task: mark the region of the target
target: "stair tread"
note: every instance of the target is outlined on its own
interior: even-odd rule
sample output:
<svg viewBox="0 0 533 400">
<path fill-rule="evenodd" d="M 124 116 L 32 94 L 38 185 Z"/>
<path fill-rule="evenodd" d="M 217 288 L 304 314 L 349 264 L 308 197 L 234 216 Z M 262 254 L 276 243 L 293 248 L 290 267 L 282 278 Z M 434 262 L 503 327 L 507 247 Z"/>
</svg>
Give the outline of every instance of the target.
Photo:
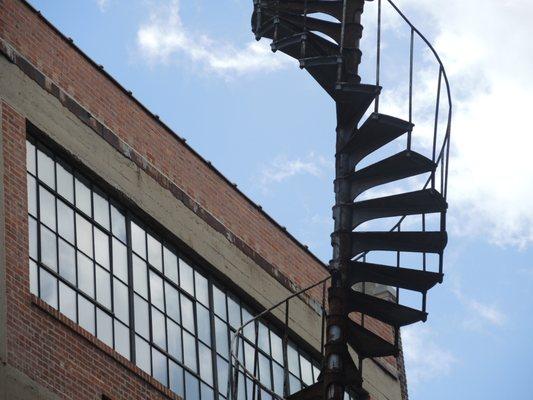
<svg viewBox="0 0 533 400">
<path fill-rule="evenodd" d="M 351 290 L 348 290 L 347 305 L 350 312 L 360 312 L 379 320 L 390 325 L 399 327 L 409 325 L 421 321 L 425 321 L 428 313 L 381 299 L 376 297 Z"/>
<path fill-rule="evenodd" d="M 383 114 L 376 113 L 372 113 L 358 130 L 357 129 L 341 151 L 350 153 L 353 158 L 354 166 L 365 157 L 375 151 L 404 134 L 412 129 L 414 125 L 404 120 Z"/>
<path fill-rule="evenodd" d="M 447 203 L 441 194 L 433 189 L 424 189 L 416 191 L 372 199 L 353 203 L 353 219 L 352 224 L 353 228 L 367 221 L 380 218 L 409 215 L 437 213 L 446 211 L 447 207 Z"/>
<path fill-rule="evenodd" d="M 348 342 L 356 351 L 360 357 L 366 358 L 371 357 L 376 357 L 395 356 L 398 354 L 398 350 L 396 346 L 360 325 L 348 319 L 347 326 L 347 336 Z"/>
<path fill-rule="evenodd" d="M 352 253 L 353 257 L 363 252 L 375 250 L 412 252 L 429 253 L 439 254 L 443 251 L 447 243 L 447 236 L 446 232 L 352 232 Z"/>
<path fill-rule="evenodd" d="M 406 268 L 389 266 L 364 262 L 352 261 L 349 270 L 349 281 L 351 285 L 362 282 L 371 282 L 421 292 L 426 292 L 438 283 L 442 282 L 443 274 L 432 272 Z"/>
<path fill-rule="evenodd" d="M 333 97 L 337 106 L 337 116 L 339 126 L 349 129 L 354 129 L 357 124 L 377 96 L 381 92 L 381 87 L 374 85 L 341 82 L 336 84 L 336 87 L 333 93 Z"/>
<path fill-rule="evenodd" d="M 318 12 L 330 15 L 341 21 L 343 12 L 343 0 L 308 0 L 306 4 L 303 0 L 298 1 L 294 0 L 285 1 L 278 4 L 275 0 L 271 0 L 269 1 L 262 1 L 260 5 L 268 7 L 268 6 L 277 7 L 280 11 L 293 13 L 302 14 L 307 6 L 308 13 L 316 13 Z"/>
<path fill-rule="evenodd" d="M 363 192 L 373 187 L 414 176 L 433 171 L 435 168 L 435 163 L 429 159 L 416 152 L 409 150 L 405 150 L 401 152 L 352 173 L 352 199 L 354 199 Z"/>
</svg>

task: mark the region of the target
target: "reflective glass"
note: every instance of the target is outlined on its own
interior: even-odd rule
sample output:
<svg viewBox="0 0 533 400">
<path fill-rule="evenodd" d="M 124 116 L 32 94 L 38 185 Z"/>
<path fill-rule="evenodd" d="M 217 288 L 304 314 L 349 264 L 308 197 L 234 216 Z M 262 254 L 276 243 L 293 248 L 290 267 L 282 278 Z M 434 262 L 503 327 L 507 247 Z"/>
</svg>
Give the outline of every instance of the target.
<svg viewBox="0 0 533 400">
<path fill-rule="evenodd" d="M 173 318 L 176 322 L 180 323 L 180 311 L 179 292 L 167 282 L 165 282 L 165 288 L 166 308 L 166 312 L 169 317 Z"/>
<path fill-rule="evenodd" d="M 198 301 L 204 305 L 204 306 L 209 307 L 209 301 L 208 282 L 206 278 L 197 272 L 195 270 L 195 285 L 196 297 Z"/>
<path fill-rule="evenodd" d="M 259 353 L 259 368 L 260 382 L 268 388 L 271 388 L 270 362 L 268 358 L 266 358 L 263 354 Z"/>
<path fill-rule="evenodd" d="M 87 255 L 92 258 L 93 256 L 93 243 L 92 226 L 90 222 L 84 218 L 80 214 L 76 214 L 76 233 L 77 245 L 78 249 L 82 251 Z"/>
<path fill-rule="evenodd" d="M 188 400 L 200 400 L 199 391 L 199 383 L 198 379 L 194 377 L 194 376 L 187 372 L 185 372 L 185 398 Z"/>
<path fill-rule="evenodd" d="M 63 167 L 60 163 L 56 163 L 57 183 L 57 192 L 71 203 L 74 203 L 74 185 L 73 178 L 72 174 Z"/>
<path fill-rule="evenodd" d="M 117 352 L 126 358 L 130 360 L 130 335 L 129 328 L 117 320 L 115 318 L 114 322 L 115 334 L 115 348 Z"/>
<path fill-rule="evenodd" d="M 148 261 L 151 265 L 157 269 L 162 272 L 163 271 L 162 264 L 162 247 L 160 242 L 149 234 L 147 234 Z"/>
<path fill-rule="evenodd" d="M 267 327 L 261 322 L 259 322 L 258 325 L 258 344 L 259 348 L 265 352 L 266 354 L 270 355 L 269 336 L 269 331 Z"/>
<path fill-rule="evenodd" d="M 299 367 L 299 363 L 298 359 L 299 357 L 297 352 L 293 345 L 289 343 L 287 350 L 288 362 L 288 367 L 290 372 L 294 374 L 298 377 L 300 376 Z"/>
<path fill-rule="evenodd" d="M 75 322 L 77 321 L 77 314 L 76 295 L 75 291 L 63 283 L 61 281 L 59 284 L 59 304 L 60 302 L 59 310 L 66 316 L 71 320 Z"/>
<path fill-rule="evenodd" d="M 289 386 L 290 394 L 296 393 L 297 392 L 301 390 L 301 381 L 295 377 L 291 374 L 289 374 Z"/>
<path fill-rule="evenodd" d="M 311 385 L 313 382 L 312 367 L 310 362 L 306 358 L 301 355 L 300 356 L 301 378 L 306 385 Z"/>
<path fill-rule="evenodd" d="M 198 336 L 200 340 L 209 345 L 210 345 L 211 341 L 211 334 L 210 317 L 208 309 L 197 303 L 196 306 L 197 318 L 198 332 Z"/>
<path fill-rule="evenodd" d="M 110 226 L 109 205 L 108 201 L 101 195 L 93 190 L 93 198 L 94 218 L 98 223 L 108 230 L 109 230 Z"/>
<path fill-rule="evenodd" d="M 282 367 L 276 363 L 272 363 L 273 371 L 273 389 L 275 393 L 281 396 L 283 395 L 284 377 L 284 371 Z"/>
<path fill-rule="evenodd" d="M 216 314 L 224 320 L 227 320 L 226 307 L 226 297 L 224 293 L 217 287 L 213 284 L 213 296 L 214 310 L 215 314 Z"/>
<path fill-rule="evenodd" d="M 43 187 L 41 185 L 39 188 L 39 201 L 40 205 L 39 214 L 41 222 L 45 224 L 49 228 L 54 231 L 56 230 L 56 217 L 55 200 L 55 196 Z"/>
<path fill-rule="evenodd" d="M 57 252 L 56 235 L 48 229 L 43 225 L 41 225 L 41 262 L 49 267 L 55 271 L 57 271 Z"/>
<path fill-rule="evenodd" d="M 132 221 L 131 224 L 131 231 L 132 249 L 140 256 L 145 259 L 146 257 L 146 238 L 145 231 Z"/>
<path fill-rule="evenodd" d="M 133 255 L 133 280 L 134 290 L 141 295 L 147 299 L 148 298 L 147 269 L 146 263 L 141 259 L 135 255 Z"/>
<path fill-rule="evenodd" d="M 74 213 L 72 209 L 63 202 L 61 200 L 57 200 L 57 216 L 58 218 L 57 225 L 59 235 L 71 243 L 74 244 L 75 237 L 74 232 Z"/>
<path fill-rule="evenodd" d="M 272 352 L 272 356 L 278 363 L 283 364 L 283 348 L 282 339 L 272 331 L 270 331 L 271 345 Z"/>
<path fill-rule="evenodd" d="M 97 337 L 103 342 L 110 347 L 113 347 L 113 335 L 112 318 L 98 307 L 96 312 L 97 318 Z"/>
<path fill-rule="evenodd" d="M 163 280 L 154 272 L 150 270 L 150 293 L 151 303 L 163 311 L 165 310 L 164 298 L 163 285 Z"/>
<path fill-rule="evenodd" d="M 241 322 L 240 306 L 238 303 L 232 296 L 228 296 L 227 298 L 228 308 L 228 319 L 231 326 L 235 329 L 239 328 L 242 325 Z"/>
<path fill-rule="evenodd" d="M 36 150 L 34 145 L 28 141 L 26 141 L 26 167 L 28 171 L 35 175 L 36 175 Z"/>
<path fill-rule="evenodd" d="M 30 292 L 35 295 L 37 296 L 39 295 L 38 290 L 38 269 L 37 265 L 34 261 L 30 259 L 29 263 L 30 281 Z"/>
<path fill-rule="evenodd" d="M 212 389 L 208 386 L 203 383 L 201 385 L 201 399 L 204 400 L 214 400 L 214 394 Z"/>
<path fill-rule="evenodd" d="M 167 319 L 168 343 L 168 353 L 172 356 L 177 360 L 181 362 L 182 360 L 181 335 L 181 328 L 175 323 L 171 320 Z"/>
<path fill-rule="evenodd" d="M 93 304 L 82 296 L 78 294 L 78 304 L 79 310 L 78 315 L 79 319 L 78 324 L 87 331 L 94 335 L 95 333 L 95 308 Z"/>
<path fill-rule="evenodd" d="M 37 224 L 36 220 L 30 217 L 29 216 L 28 223 L 28 236 L 29 244 L 28 242 L 29 248 L 29 256 L 35 260 L 38 260 L 38 249 L 37 228 Z"/>
<path fill-rule="evenodd" d="M 212 354 L 211 349 L 204 345 L 199 342 L 199 355 L 200 375 L 202 379 L 206 382 L 211 385 L 213 384 L 213 377 L 212 358 Z"/>
<path fill-rule="evenodd" d="M 181 397 L 183 397 L 184 393 L 183 376 L 183 369 L 177 364 L 172 361 L 169 361 L 169 373 L 170 381 L 169 383 L 170 389 Z"/>
<path fill-rule="evenodd" d="M 113 270 L 113 274 L 119 278 L 124 282 L 128 282 L 128 271 L 127 248 L 121 243 L 117 239 L 113 238 L 112 241 L 113 265 L 112 266 Z"/>
<path fill-rule="evenodd" d="M 28 209 L 29 213 L 35 217 L 37 217 L 37 208 L 36 181 L 32 176 L 28 174 L 27 177 L 27 189 Z"/>
<path fill-rule="evenodd" d="M 109 272 L 97 265 L 96 268 L 96 298 L 99 303 L 109 309 L 111 309 L 111 278 Z"/>
<path fill-rule="evenodd" d="M 163 314 L 152 306 L 152 341 L 162 349 L 166 350 L 166 333 L 165 318 Z"/>
<path fill-rule="evenodd" d="M 51 188 L 55 190 L 55 179 L 54 162 L 52 158 L 43 152 L 39 148 L 37 151 L 37 161 L 38 175 L 39 179 Z"/>
<path fill-rule="evenodd" d="M 176 255 L 171 251 L 165 247 L 163 248 L 164 266 L 164 271 L 166 276 L 175 283 L 179 285 L 178 274 L 178 260 Z"/>
<path fill-rule="evenodd" d="M 180 259 L 179 262 L 180 287 L 192 295 L 194 295 L 194 283 L 193 270 L 184 260 Z"/>
<path fill-rule="evenodd" d="M 114 301 L 114 309 L 113 309 L 115 316 L 124 322 L 124 323 L 129 324 L 129 303 L 128 290 L 126 285 L 125 285 L 115 278 L 113 281 L 114 283 L 113 299 Z"/>
<path fill-rule="evenodd" d="M 181 311 L 182 323 L 183 327 L 189 330 L 190 332 L 195 333 L 194 316 L 193 305 L 192 301 L 187 298 L 184 294 L 181 298 Z"/>
<path fill-rule="evenodd" d="M 125 218 L 123 214 L 119 211 L 111 204 L 111 215 L 112 231 L 113 235 L 119 239 L 125 244 L 127 240 Z"/>
<path fill-rule="evenodd" d="M 135 295 L 134 298 L 134 311 L 135 331 L 144 337 L 144 338 L 149 339 L 149 312 L 148 303 L 139 296 Z"/>
<path fill-rule="evenodd" d="M 94 237 L 95 257 L 95 261 L 105 268 L 109 270 L 110 267 L 109 262 L 110 253 L 109 248 L 109 236 L 98 228 L 94 226 Z"/>
<path fill-rule="evenodd" d="M 78 251 L 77 255 L 78 269 L 78 287 L 83 291 L 90 296 L 94 298 L 94 265 L 92 261 L 84 255 Z"/>
<path fill-rule="evenodd" d="M 91 192 L 85 183 L 81 181 L 77 178 L 75 178 L 75 190 L 76 204 L 77 208 L 83 212 L 90 217 L 92 216 L 91 209 Z"/>
<path fill-rule="evenodd" d="M 218 385 L 218 389 L 220 393 L 224 396 L 227 396 L 228 382 L 228 363 L 219 356 L 217 356 L 217 369 Z"/>
<path fill-rule="evenodd" d="M 216 346 L 217 352 L 226 358 L 228 358 L 229 353 L 228 342 L 228 331 L 227 326 L 224 322 L 217 318 L 215 318 L 215 328 Z"/>
<path fill-rule="evenodd" d="M 41 299 L 51 306 L 57 309 L 58 307 L 57 279 L 53 275 L 49 273 L 45 270 L 41 268 L 40 273 L 40 295 Z"/>
<path fill-rule="evenodd" d="M 196 341 L 194 337 L 187 332 L 183 331 L 183 340 L 184 364 L 192 370 L 196 372 L 197 371 L 196 352 Z"/>
<path fill-rule="evenodd" d="M 135 344 L 136 364 L 139 368 L 146 372 L 146 373 L 151 374 L 150 360 L 150 347 L 148 343 L 137 335 L 135 337 Z"/>
<path fill-rule="evenodd" d="M 164 385 L 164 386 L 168 386 L 167 377 L 167 358 L 160 352 L 156 349 L 152 347 L 152 354 L 153 374 L 154 378 Z"/>
</svg>

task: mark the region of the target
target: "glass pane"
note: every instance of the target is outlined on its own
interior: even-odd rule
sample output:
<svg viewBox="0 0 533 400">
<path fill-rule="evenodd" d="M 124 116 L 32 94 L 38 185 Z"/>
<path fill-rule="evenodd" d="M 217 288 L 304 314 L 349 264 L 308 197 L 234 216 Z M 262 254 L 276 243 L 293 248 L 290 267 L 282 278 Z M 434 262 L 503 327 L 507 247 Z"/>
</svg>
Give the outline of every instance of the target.
<svg viewBox="0 0 533 400">
<path fill-rule="evenodd" d="M 107 345 L 112 348 L 113 346 L 112 318 L 107 314 L 103 311 L 97 308 L 97 337 Z"/>
<path fill-rule="evenodd" d="M 57 183 L 57 192 L 71 203 L 74 203 L 74 185 L 73 178 L 72 174 L 63 167 L 60 163 L 56 163 Z"/>
<path fill-rule="evenodd" d="M 167 319 L 168 343 L 168 350 L 169 354 L 177 360 L 181 362 L 182 360 L 181 337 L 181 331 L 180 327 L 171 320 Z"/>
<path fill-rule="evenodd" d="M 164 314 L 159 311 L 152 306 L 152 341 L 157 345 L 164 350 L 166 350 L 166 334 L 165 319 Z"/>
<path fill-rule="evenodd" d="M 238 385 L 237 400 L 246 400 L 246 380 L 244 374 L 240 373 L 239 374 L 238 381 Z M 252 400 L 251 396 L 249 400 Z"/>
<path fill-rule="evenodd" d="M 74 290 L 70 288 L 66 285 L 60 281 L 59 286 L 59 298 L 60 306 L 59 310 L 72 321 L 77 322 L 77 316 L 76 294 Z"/>
<path fill-rule="evenodd" d="M 94 215 L 94 219 L 101 225 L 108 230 L 110 229 L 109 205 L 108 201 L 97 192 L 93 191 L 93 199 Z"/>
<path fill-rule="evenodd" d="M 130 360 L 130 333 L 128 328 L 117 320 L 114 320 L 115 330 L 115 348 L 117 352 L 126 358 Z"/>
<path fill-rule="evenodd" d="M 145 231 L 132 221 L 131 224 L 131 231 L 132 249 L 140 256 L 145 259 L 146 257 L 146 240 Z"/>
<path fill-rule="evenodd" d="M 148 343 L 137 335 L 135 337 L 135 345 L 136 363 L 138 367 L 147 373 L 151 375 L 150 358 L 150 347 Z"/>
<path fill-rule="evenodd" d="M 246 368 L 250 371 L 254 371 L 255 364 L 255 352 L 254 347 L 253 347 L 249 344 L 245 342 L 244 344 L 245 364 Z"/>
<path fill-rule="evenodd" d="M 57 200 L 58 231 L 59 235 L 74 245 L 74 213 L 72 209 L 60 200 Z"/>
<path fill-rule="evenodd" d="M 209 345 L 211 344 L 211 336 L 210 317 L 208 309 L 197 303 L 196 306 L 197 318 L 198 332 L 198 336 L 200 340 Z"/>
<path fill-rule="evenodd" d="M 120 243 L 117 239 L 113 238 L 112 243 L 113 263 L 113 267 L 112 265 L 114 275 L 121 279 L 124 282 L 128 282 L 128 275 L 127 252 L 127 247 Z"/>
<path fill-rule="evenodd" d="M 125 218 L 123 214 L 119 211 L 112 205 L 111 206 L 112 232 L 114 236 L 121 240 L 122 242 L 126 243 L 127 240 Z"/>
<path fill-rule="evenodd" d="M 168 384 L 167 379 L 167 358 L 160 352 L 156 349 L 152 347 L 152 355 L 153 373 L 153 377 L 165 386 L 169 385 Z"/>
<path fill-rule="evenodd" d="M 306 385 L 311 385 L 313 382 L 312 368 L 311 364 L 306 358 L 301 355 L 300 356 L 301 378 Z"/>
<path fill-rule="evenodd" d="M 226 297 L 224 293 L 217 287 L 213 285 L 213 297 L 214 309 L 215 313 L 219 316 L 224 320 L 227 320 L 226 307 Z"/>
<path fill-rule="evenodd" d="M 271 345 L 272 352 L 272 356 L 278 363 L 283 364 L 283 350 L 282 339 L 277 335 L 274 332 L 270 331 Z"/>
<path fill-rule="evenodd" d="M 41 186 L 39 188 L 40 218 L 40 220 L 45 224 L 52 230 L 55 231 L 56 229 L 56 217 L 55 200 L 55 196 Z"/>
<path fill-rule="evenodd" d="M 30 260 L 29 262 L 30 282 L 30 292 L 35 295 L 38 296 L 38 274 L 37 265 L 34 261 Z"/>
<path fill-rule="evenodd" d="M 214 394 L 212 389 L 208 386 L 202 383 L 201 386 L 201 399 L 204 400 L 214 400 Z"/>
<path fill-rule="evenodd" d="M 181 311 L 182 323 L 183 327 L 189 330 L 190 332 L 195 333 L 193 304 L 191 300 L 190 300 L 185 296 L 181 296 Z"/>
<path fill-rule="evenodd" d="M 293 345 L 289 343 L 287 350 L 288 360 L 288 365 L 289 371 L 296 375 L 298 377 L 300 377 L 299 367 L 298 354 L 296 350 Z"/>
<path fill-rule="evenodd" d="M 183 378 L 183 369 L 177 364 L 170 360 L 169 363 L 170 389 L 181 397 L 183 397 L 184 393 Z"/>
<path fill-rule="evenodd" d="M 91 223 L 80 215 L 76 213 L 76 233 L 77 245 L 78 249 L 82 251 L 87 255 L 92 258 L 93 256 L 93 242 L 92 227 Z"/>
<path fill-rule="evenodd" d="M 314 378 L 314 382 L 317 382 L 318 380 L 319 375 L 320 373 L 320 369 L 314 365 L 313 366 L 313 372 Z"/>
<path fill-rule="evenodd" d="M 87 185 L 77 178 L 75 179 L 76 201 L 76 207 L 90 217 L 92 216 L 91 209 L 91 192 Z"/>
<path fill-rule="evenodd" d="M 176 284 L 179 284 L 178 277 L 178 265 L 177 256 L 171 251 L 165 247 L 163 248 L 164 266 L 165 275 Z"/>
<path fill-rule="evenodd" d="M 289 374 L 289 386 L 290 394 L 296 393 L 297 392 L 301 390 L 301 384 L 300 380 L 295 377 L 291 374 Z"/>
<path fill-rule="evenodd" d="M 26 141 L 26 167 L 28 171 L 35 175 L 36 173 L 36 156 L 35 151 L 36 153 L 35 147 L 33 144 L 28 141 Z"/>
<path fill-rule="evenodd" d="M 241 321 L 240 306 L 236 300 L 230 296 L 227 297 L 228 307 L 228 316 L 229 322 L 232 327 L 236 329 L 240 327 L 241 325 Z"/>
<path fill-rule="evenodd" d="M 95 257 L 95 261 L 105 268 L 109 270 L 110 267 L 109 262 L 110 257 L 109 240 L 109 236 L 102 231 L 98 228 L 94 226 L 94 237 Z"/>
<path fill-rule="evenodd" d="M 39 149 L 37 151 L 37 157 L 38 175 L 39 179 L 53 189 L 55 189 L 55 181 L 54 162 L 51 157 L 44 153 Z"/>
<path fill-rule="evenodd" d="M 45 270 L 41 268 L 40 273 L 40 296 L 42 300 L 43 300 L 51 306 L 57 309 L 58 307 L 57 281 L 57 279 L 52 275 Z"/>
<path fill-rule="evenodd" d="M 209 307 L 209 302 L 208 283 L 207 279 L 196 271 L 195 272 L 195 282 L 196 296 L 197 300 L 207 307 Z"/>
<path fill-rule="evenodd" d="M 94 298 L 94 265 L 92 261 L 81 253 L 79 251 L 77 254 L 78 268 L 78 287 L 83 291 L 90 296 Z"/>
<path fill-rule="evenodd" d="M 176 289 L 172 287 L 169 283 L 165 282 L 166 311 L 167 315 L 174 319 L 178 324 L 180 321 L 180 312 L 179 293 Z"/>
<path fill-rule="evenodd" d="M 150 270 L 150 291 L 151 303 L 163 311 L 165 310 L 164 303 L 163 280 L 154 272 Z"/>
<path fill-rule="evenodd" d="M 185 398 L 188 400 L 200 400 L 199 391 L 199 383 L 198 379 L 194 377 L 194 376 L 187 372 L 185 372 Z"/>
<path fill-rule="evenodd" d="M 204 345 L 199 342 L 199 355 L 200 375 L 202 379 L 206 382 L 211 385 L 213 384 L 213 377 L 212 358 L 212 354 L 211 349 Z"/>
<path fill-rule="evenodd" d="M 149 339 L 149 312 L 148 303 L 139 296 L 135 295 L 134 298 L 134 311 L 135 331 L 147 339 Z"/>
<path fill-rule="evenodd" d="M 57 271 L 57 256 L 56 239 L 56 235 L 48 229 L 41 224 L 41 262 L 49 267 L 55 271 Z"/>
<path fill-rule="evenodd" d="M 162 250 L 161 243 L 149 234 L 147 235 L 148 259 L 149 263 L 154 267 L 160 271 L 163 271 L 162 266 Z"/>
<path fill-rule="evenodd" d="M 283 368 L 279 365 L 275 363 L 272 363 L 273 371 L 273 385 L 274 383 L 273 389 L 275 393 L 281 396 L 283 396 L 284 377 L 284 373 Z"/>
<path fill-rule="evenodd" d="M 27 177 L 27 189 L 28 209 L 30 214 L 36 217 L 37 217 L 37 210 L 36 181 L 32 176 L 28 174 Z"/>
<path fill-rule="evenodd" d="M 224 322 L 217 318 L 215 318 L 215 326 L 216 346 L 217 352 L 226 358 L 228 358 L 229 353 L 228 342 L 228 333 L 227 326 Z"/>
<path fill-rule="evenodd" d="M 260 382 L 268 388 L 271 388 L 271 381 L 270 366 L 270 360 L 260 353 L 259 354 L 259 368 Z"/>
<path fill-rule="evenodd" d="M 109 272 L 102 268 L 96 265 L 96 298 L 99 303 L 103 305 L 109 309 L 111 309 L 111 278 Z"/>
<path fill-rule="evenodd" d="M 183 342 L 184 360 L 184 364 L 192 370 L 196 372 L 197 371 L 196 354 L 196 342 L 195 338 L 191 335 L 184 331 L 183 332 Z"/>
<path fill-rule="evenodd" d="M 259 332 L 258 333 L 258 344 L 259 348 L 265 352 L 266 354 L 270 355 L 269 336 L 269 331 L 267 327 L 261 322 L 259 322 L 258 325 Z"/>
<path fill-rule="evenodd" d="M 224 360 L 221 357 L 217 356 L 217 369 L 218 385 L 218 389 L 219 391 L 222 395 L 227 396 L 228 382 L 228 363 Z"/>
<path fill-rule="evenodd" d="M 34 259 L 38 261 L 38 252 L 37 229 L 37 224 L 36 220 L 30 217 L 29 216 L 28 223 L 28 232 L 29 244 L 28 242 L 29 248 L 29 256 Z"/>
<path fill-rule="evenodd" d="M 194 283 L 193 270 L 184 260 L 180 259 L 179 262 L 180 285 L 180 287 L 192 295 L 194 295 Z"/>
<path fill-rule="evenodd" d="M 95 308 L 93 304 L 82 296 L 78 295 L 78 304 L 79 310 L 78 314 L 79 318 L 78 324 L 87 331 L 94 335 L 95 333 Z"/>
<path fill-rule="evenodd" d="M 114 315 L 128 325 L 129 325 L 129 306 L 128 289 L 126 285 L 125 285 L 115 278 L 113 281 L 114 283 L 113 300 L 114 298 Z"/>
<path fill-rule="evenodd" d="M 147 269 L 146 263 L 141 259 L 135 255 L 133 255 L 133 276 L 134 290 L 143 296 L 147 299 L 148 298 Z"/>
</svg>

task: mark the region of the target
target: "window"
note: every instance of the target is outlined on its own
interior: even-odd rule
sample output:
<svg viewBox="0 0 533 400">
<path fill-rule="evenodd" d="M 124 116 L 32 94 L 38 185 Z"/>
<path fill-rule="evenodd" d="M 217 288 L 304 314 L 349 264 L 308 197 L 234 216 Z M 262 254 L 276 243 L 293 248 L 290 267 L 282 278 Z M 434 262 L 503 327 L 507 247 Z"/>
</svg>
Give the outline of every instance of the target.
<svg viewBox="0 0 533 400">
<path fill-rule="evenodd" d="M 189 400 L 225 400 L 227 395 L 230 340 L 236 329 L 251 319 L 254 312 L 237 297 L 205 274 L 178 251 L 109 196 L 98 186 L 74 169 L 43 145 L 30 138 L 27 142 L 27 164 L 30 291 L 36 295 L 179 395 Z M 289 378 L 291 393 L 316 381 L 318 374 L 317 365 L 290 341 L 287 350 L 288 364 L 284 366 L 284 347 L 281 335 L 264 322 L 249 325 L 244 331 L 245 339 L 239 340 L 239 355 L 249 370 L 258 370 L 261 383 L 283 396 L 285 372 Z M 239 400 L 251 400 L 253 384 L 239 372 Z"/>
</svg>

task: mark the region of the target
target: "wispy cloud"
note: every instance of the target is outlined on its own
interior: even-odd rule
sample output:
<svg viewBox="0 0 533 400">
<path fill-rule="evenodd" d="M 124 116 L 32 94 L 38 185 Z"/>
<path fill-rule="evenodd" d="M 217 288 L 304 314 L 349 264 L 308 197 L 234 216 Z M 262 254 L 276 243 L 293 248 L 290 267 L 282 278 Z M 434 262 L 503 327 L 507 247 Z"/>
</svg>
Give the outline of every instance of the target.
<svg viewBox="0 0 533 400">
<path fill-rule="evenodd" d="M 273 54 L 265 41 L 250 41 L 239 46 L 218 40 L 201 33 L 189 31 L 183 23 L 180 13 L 180 0 L 173 0 L 165 3 L 159 3 L 152 8 L 148 21 L 141 25 L 137 32 L 137 45 L 148 62 L 152 64 L 186 60 L 200 67 L 227 77 L 256 72 L 266 72 L 279 69 L 290 63 L 289 58 Z"/>
<path fill-rule="evenodd" d="M 404 352 L 407 373 L 410 385 L 417 385 L 449 374 L 458 360 L 451 352 L 438 345 L 439 340 L 435 332 L 426 326 L 413 326 L 402 329 L 402 341 Z"/>
<path fill-rule="evenodd" d="M 109 4 L 109 0 L 96 0 L 97 5 L 101 12 L 102 10 L 102 12 L 106 11 Z"/>
<path fill-rule="evenodd" d="M 270 185 L 286 181 L 296 176 L 307 176 L 321 177 L 325 176 L 325 171 L 332 167 L 331 162 L 324 157 L 311 152 L 306 157 L 288 158 L 285 156 L 280 156 L 276 158 L 268 165 L 263 168 L 260 173 L 259 183 L 262 188 L 266 190 Z"/>
</svg>

